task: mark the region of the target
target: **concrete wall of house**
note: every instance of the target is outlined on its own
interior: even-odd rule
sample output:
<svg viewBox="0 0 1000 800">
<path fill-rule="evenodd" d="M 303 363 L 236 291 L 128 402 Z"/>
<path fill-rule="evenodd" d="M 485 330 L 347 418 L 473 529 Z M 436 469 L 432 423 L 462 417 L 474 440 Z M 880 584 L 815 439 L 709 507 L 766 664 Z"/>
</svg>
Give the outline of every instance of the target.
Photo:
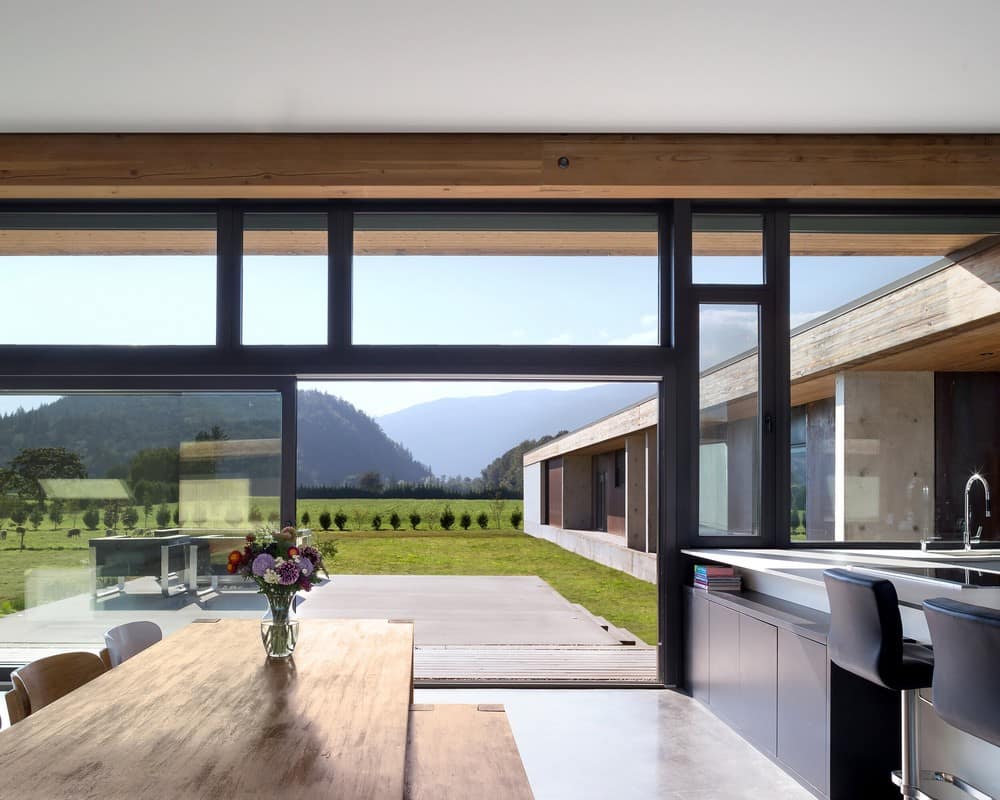
<svg viewBox="0 0 1000 800">
<path fill-rule="evenodd" d="M 930 533 L 934 517 L 934 374 L 929 372 L 875 372 L 856 371 L 839 373 L 836 382 L 835 507 L 836 514 L 835 539 L 840 540 L 911 540 Z"/>
<path fill-rule="evenodd" d="M 562 498 L 563 502 L 562 527 L 568 529 L 587 530 L 593 528 L 592 509 L 592 459 L 590 455 L 567 454 L 562 457 L 563 465 L 562 475 L 563 487 Z"/>
<path fill-rule="evenodd" d="M 644 432 L 645 442 L 646 482 L 646 551 L 655 554 L 658 550 L 659 521 L 658 512 L 658 479 L 657 450 L 657 431 L 655 427 Z"/>
<path fill-rule="evenodd" d="M 524 521 L 526 528 L 529 523 L 540 524 L 542 517 L 542 499 L 544 495 L 542 488 L 543 473 L 541 462 L 523 466 L 523 507 Z"/>
<path fill-rule="evenodd" d="M 726 427 L 727 461 L 727 486 L 728 530 L 734 533 L 753 533 L 757 528 L 757 515 L 760 477 L 759 470 L 758 429 L 759 425 L 757 417 L 751 417 L 730 421 Z"/>
<path fill-rule="evenodd" d="M 625 459 L 626 465 L 625 475 L 626 501 L 625 529 L 627 546 L 635 550 L 646 551 L 647 528 L 646 453 L 646 440 L 644 432 L 626 437 Z"/>
<path fill-rule="evenodd" d="M 806 410 L 806 469 L 807 473 L 806 496 L 806 539 L 828 541 L 835 537 L 835 446 L 836 434 L 834 397 L 808 403 Z"/>
</svg>

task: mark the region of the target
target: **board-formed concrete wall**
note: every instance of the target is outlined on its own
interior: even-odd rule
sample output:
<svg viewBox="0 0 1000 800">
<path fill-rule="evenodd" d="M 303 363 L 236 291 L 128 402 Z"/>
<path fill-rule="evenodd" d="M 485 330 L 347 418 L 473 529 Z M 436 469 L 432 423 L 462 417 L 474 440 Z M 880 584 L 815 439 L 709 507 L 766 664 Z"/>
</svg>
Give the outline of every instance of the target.
<svg viewBox="0 0 1000 800">
<path fill-rule="evenodd" d="M 934 516 L 935 443 L 934 438 L 934 374 L 930 372 L 896 372 L 854 371 L 838 374 L 836 383 L 835 534 L 837 540 L 914 540 L 931 533 Z"/>
</svg>

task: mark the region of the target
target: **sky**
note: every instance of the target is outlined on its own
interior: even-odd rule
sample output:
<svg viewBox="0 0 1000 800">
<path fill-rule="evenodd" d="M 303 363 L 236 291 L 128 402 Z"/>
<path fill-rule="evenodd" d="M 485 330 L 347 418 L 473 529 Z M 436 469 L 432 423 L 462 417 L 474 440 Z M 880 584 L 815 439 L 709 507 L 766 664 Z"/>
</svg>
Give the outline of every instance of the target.
<svg viewBox="0 0 1000 800">
<path fill-rule="evenodd" d="M 356 256 L 354 263 L 354 340 L 360 344 L 657 344 L 658 316 L 657 261 L 652 257 L 417 256 Z M 0 344 L 212 344 L 215 334 L 215 256 L 183 256 L 25 256 L 0 258 L 0 272 L 5 300 L 0 319 Z M 326 258 L 319 256 L 247 256 L 244 271 L 244 339 L 247 344 L 318 344 L 326 341 Z M 938 259 L 933 257 L 793 257 L 790 307 L 793 327 L 848 302 Z M 361 383 L 348 400 L 375 417 L 439 397 L 497 394 L 523 387 L 511 383 L 418 381 L 387 387 Z M 712 306 L 701 311 L 702 369 L 754 347 L 758 322 L 753 308 Z M 761 280 L 761 258 L 696 257 L 694 267 L 695 280 L 729 283 Z M 0 413 L 37 406 L 41 399 L 0 397 Z"/>
</svg>

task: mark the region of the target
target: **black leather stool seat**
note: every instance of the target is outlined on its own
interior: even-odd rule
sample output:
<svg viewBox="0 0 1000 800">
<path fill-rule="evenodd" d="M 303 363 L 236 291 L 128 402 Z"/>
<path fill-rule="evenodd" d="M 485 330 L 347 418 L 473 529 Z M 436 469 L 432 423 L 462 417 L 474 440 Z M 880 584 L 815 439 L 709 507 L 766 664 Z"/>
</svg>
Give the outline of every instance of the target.
<svg viewBox="0 0 1000 800">
<path fill-rule="evenodd" d="M 898 691 L 931 687 L 935 660 L 931 650 L 918 644 L 904 643 L 897 594 L 892 582 L 841 569 L 833 569 L 823 572 L 832 613 L 828 642 L 830 660 L 839 666 L 885 688 Z"/>
<path fill-rule="evenodd" d="M 946 598 L 925 600 L 923 605 L 936 655 L 936 669 L 933 682 L 933 702 L 936 713 L 947 723 L 1000 747 L 1000 683 L 997 679 L 997 670 L 1000 665 L 1000 611 L 972 605 Z"/>
</svg>

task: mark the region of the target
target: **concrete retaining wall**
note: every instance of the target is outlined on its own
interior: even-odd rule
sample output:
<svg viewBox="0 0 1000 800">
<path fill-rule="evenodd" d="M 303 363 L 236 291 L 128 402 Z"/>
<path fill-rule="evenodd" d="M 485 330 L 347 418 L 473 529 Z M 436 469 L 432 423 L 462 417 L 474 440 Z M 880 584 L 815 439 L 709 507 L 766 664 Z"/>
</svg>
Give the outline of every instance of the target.
<svg viewBox="0 0 1000 800">
<path fill-rule="evenodd" d="M 651 583 L 656 583 L 657 576 L 656 555 L 628 549 L 625 545 L 624 539 L 615 535 L 589 531 L 569 530 L 540 524 L 525 518 L 524 531 L 530 535 L 550 541 L 569 551 Z"/>
</svg>

